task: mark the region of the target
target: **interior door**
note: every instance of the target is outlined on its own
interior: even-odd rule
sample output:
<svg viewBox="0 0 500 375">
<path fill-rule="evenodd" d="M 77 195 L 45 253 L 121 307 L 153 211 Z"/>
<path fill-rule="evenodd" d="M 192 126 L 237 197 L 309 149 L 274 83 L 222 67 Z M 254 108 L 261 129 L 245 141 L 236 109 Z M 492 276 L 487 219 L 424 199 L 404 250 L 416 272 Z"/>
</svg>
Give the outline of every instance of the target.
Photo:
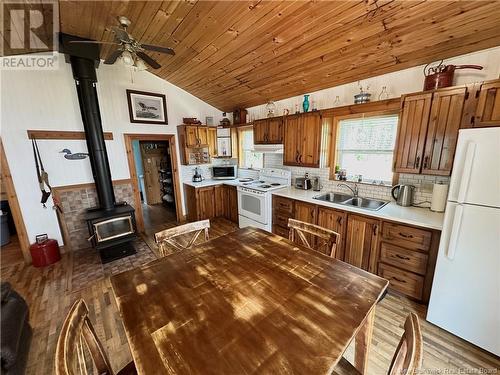
<svg viewBox="0 0 500 375">
<path fill-rule="evenodd" d="M 320 161 L 321 131 L 321 115 L 318 112 L 314 113 L 301 114 L 301 141 L 299 145 L 300 149 L 299 164 L 303 166 L 312 167 L 319 167 Z"/>
<path fill-rule="evenodd" d="M 450 175 L 452 168 L 459 128 L 461 121 L 466 92 L 466 87 L 453 89 L 436 91 L 433 96 L 429 122 L 426 139 L 422 169 L 422 174 L 443 175 Z"/>
<path fill-rule="evenodd" d="M 406 95 L 402 97 L 402 106 L 399 119 L 397 142 L 397 146 L 395 152 L 395 172 L 410 173 L 420 173 L 425 142 L 429 118 L 432 99 L 432 93 L 425 93 L 421 94 L 416 94 Z"/>
<path fill-rule="evenodd" d="M 324 228 L 332 230 L 340 234 L 336 248 L 335 258 L 342 260 L 344 259 L 344 246 L 345 230 L 347 218 L 347 214 L 343 211 L 339 211 L 334 209 L 319 207 L 318 210 L 318 214 L 317 225 L 318 225 Z"/>
<path fill-rule="evenodd" d="M 479 95 L 474 122 L 474 127 L 500 126 L 500 79 L 492 82 L 482 84 L 480 88 Z"/>
<path fill-rule="evenodd" d="M 498 272 L 500 263 L 500 209 L 488 207 L 448 203 L 446 210 L 443 231 L 439 249 L 427 316 L 427 320 L 472 343 L 500 356 L 500 335 L 495 333 L 500 332 L 500 272 Z"/>
<path fill-rule="evenodd" d="M 276 118 L 272 118 L 268 120 L 268 136 L 267 143 L 272 144 L 279 144 L 283 143 L 283 119 L 282 117 L 278 117 Z"/>
<path fill-rule="evenodd" d="M 291 115 L 285 117 L 284 134 L 284 147 L 283 164 L 286 165 L 293 165 L 291 166 L 299 165 L 299 158 L 301 149 L 299 150 L 301 144 L 302 138 L 302 128 L 301 124 L 300 115 Z"/>
</svg>

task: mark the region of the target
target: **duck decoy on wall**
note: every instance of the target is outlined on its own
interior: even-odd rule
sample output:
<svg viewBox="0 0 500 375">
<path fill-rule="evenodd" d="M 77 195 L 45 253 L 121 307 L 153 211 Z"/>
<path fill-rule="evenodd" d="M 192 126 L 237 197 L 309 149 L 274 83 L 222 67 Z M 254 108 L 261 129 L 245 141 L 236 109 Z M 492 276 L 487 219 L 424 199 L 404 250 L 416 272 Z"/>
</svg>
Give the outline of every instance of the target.
<svg viewBox="0 0 500 375">
<path fill-rule="evenodd" d="M 69 160 L 80 160 L 84 159 L 90 155 L 87 153 L 74 153 L 74 154 L 68 149 L 66 148 L 59 152 L 65 154 L 64 157 L 65 158 Z"/>
</svg>

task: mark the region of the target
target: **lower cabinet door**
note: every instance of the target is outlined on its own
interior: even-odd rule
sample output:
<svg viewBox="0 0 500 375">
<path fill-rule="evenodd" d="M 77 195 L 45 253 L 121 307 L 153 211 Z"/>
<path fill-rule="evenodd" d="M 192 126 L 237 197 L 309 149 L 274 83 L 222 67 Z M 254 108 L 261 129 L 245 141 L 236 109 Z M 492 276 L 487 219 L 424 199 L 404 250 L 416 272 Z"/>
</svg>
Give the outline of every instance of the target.
<svg viewBox="0 0 500 375">
<path fill-rule="evenodd" d="M 318 225 L 324 228 L 332 230 L 338 233 L 340 236 L 336 247 L 335 258 L 342 260 L 344 259 L 344 247 L 345 229 L 347 218 L 346 212 L 328 208 L 320 207 L 318 209 L 318 214 L 317 225 Z"/>
<path fill-rule="evenodd" d="M 346 242 L 345 247 L 344 261 L 352 265 L 373 273 L 377 273 L 379 228 L 380 226 L 379 220 L 357 215 L 348 215 Z"/>
<path fill-rule="evenodd" d="M 215 217 L 215 208 L 214 201 L 215 189 L 213 185 L 209 187 L 197 188 L 197 196 L 198 216 L 198 220 L 210 219 Z"/>
<path fill-rule="evenodd" d="M 225 210 L 224 217 L 229 220 L 237 224 L 239 220 L 238 219 L 238 207 L 237 188 L 234 186 L 224 185 L 225 193 L 226 197 Z"/>
<path fill-rule="evenodd" d="M 313 224 L 317 224 L 317 216 L 318 208 L 316 205 L 303 202 L 299 201 L 295 201 L 295 219 L 304 222 Z M 310 245 L 314 248 L 315 243 L 314 242 L 314 238 L 310 235 L 305 235 L 306 238 Z M 303 245 L 302 241 L 295 235 L 295 242 L 300 245 Z"/>
<path fill-rule="evenodd" d="M 226 194 L 226 192 L 224 188 L 224 185 L 216 185 L 214 189 L 215 189 L 215 201 L 214 199 L 215 207 L 215 217 L 223 217 L 225 214 L 225 207 L 227 203 Z"/>
</svg>

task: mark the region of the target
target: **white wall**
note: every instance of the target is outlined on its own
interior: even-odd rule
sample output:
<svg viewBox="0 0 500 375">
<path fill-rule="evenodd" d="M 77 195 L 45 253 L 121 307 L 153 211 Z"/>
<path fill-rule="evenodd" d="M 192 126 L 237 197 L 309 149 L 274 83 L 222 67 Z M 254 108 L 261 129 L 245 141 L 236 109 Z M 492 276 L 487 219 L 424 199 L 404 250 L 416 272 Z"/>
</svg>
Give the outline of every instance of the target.
<svg viewBox="0 0 500 375">
<path fill-rule="evenodd" d="M 48 233 L 49 237 L 55 238 L 62 242 L 56 216 L 51 203 L 46 210 L 39 204 L 40 194 L 37 182 L 31 144 L 27 137 L 26 129 L 61 130 L 70 130 L 83 131 L 75 85 L 70 66 L 61 59 L 59 69 L 54 71 L 0 71 L 1 89 L 1 135 L 29 237 L 32 242 L 38 233 Z M 101 64 L 97 72 L 98 78 L 98 91 L 103 127 L 104 131 L 113 131 L 114 140 L 106 142 L 113 180 L 130 178 L 124 143 L 123 133 L 154 133 L 177 134 L 176 126 L 182 123 L 182 117 L 195 117 L 204 120 L 206 116 L 213 116 L 216 122 L 222 118 L 220 111 L 183 90 L 148 72 L 133 72 L 122 64 L 108 65 Z M 63 141 L 41 140 L 39 144 L 40 152 L 52 186 L 58 186 L 93 182 L 89 160 L 67 161 L 59 151 L 67 147 L 73 152 L 86 152 L 86 141 Z M 133 89 L 165 94 L 167 102 L 168 125 L 131 124 L 129 120 L 126 89 Z"/>
<path fill-rule="evenodd" d="M 423 71 L 424 65 L 366 79 L 361 82 L 362 86 L 370 85 L 369 91 L 372 95 L 371 100 L 376 102 L 383 86 L 386 86 L 390 98 L 398 97 L 404 94 L 422 91 L 424 78 Z M 474 64 L 483 66 L 484 70 L 455 70 L 455 84 L 458 85 L 472 82 L 495 79 L 500 77 L 500 46 L 489 49 L 445 60 L 445 64 Z M 318 109 L 331 108 L 337 95 L 340 100 L 340 106 L 353 104 L 354 100 L 353 96 L 359 92 L 358 82 L 347 84 L 310 93 L 310 102 L 315 99 Z M 292 97 L 274 102 L 277 106 L 276 115 L 281 115 L 286 107 L 291 113 L 295 112 L 295 105 L 299 104 L 300 112 L 302 109 L 303 95 Z M 251 119 L 263 118 L 268 115 L 264 105 L 247 108 Z"/>
</svg>

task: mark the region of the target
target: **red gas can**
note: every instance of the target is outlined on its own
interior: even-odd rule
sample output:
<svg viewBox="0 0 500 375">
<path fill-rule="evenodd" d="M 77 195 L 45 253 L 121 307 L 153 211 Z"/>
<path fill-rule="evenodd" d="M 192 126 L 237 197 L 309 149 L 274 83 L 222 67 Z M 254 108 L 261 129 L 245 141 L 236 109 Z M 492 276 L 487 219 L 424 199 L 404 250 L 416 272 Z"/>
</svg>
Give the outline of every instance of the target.
<svg viewBox="0 0 500 375">
<path fill-rule="evenodd" d="M 57 241 L 53 239 L 48 239 L 40 243 L 35 243 L 30 246 L 30 250 L 32 258 L 32 263 L 34 267 L 42 267 L 50 265 L 58 262 L 61 258 L 59 247 Z"/>
</svg>

